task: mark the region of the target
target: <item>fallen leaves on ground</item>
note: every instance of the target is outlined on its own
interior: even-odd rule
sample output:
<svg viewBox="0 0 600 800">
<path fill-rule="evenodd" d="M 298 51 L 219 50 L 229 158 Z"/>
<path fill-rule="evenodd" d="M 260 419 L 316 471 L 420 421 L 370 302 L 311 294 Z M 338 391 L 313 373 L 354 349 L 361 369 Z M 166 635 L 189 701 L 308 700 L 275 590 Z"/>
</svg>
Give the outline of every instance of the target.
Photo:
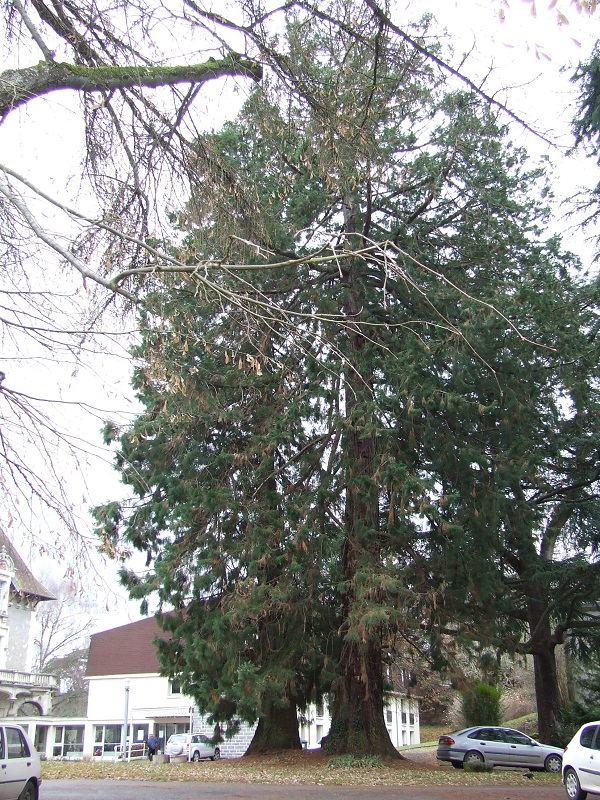
<svg viewBox="0 0 600 800">
<path fill-rule="evenodd" d="M 214 762 L 160 764 L 143 761 L 125 763 L 110 761 L 48 761 L 43 763 L 43 778 L 47 780 L 58 779 L 101 779 L 175 782 L 179 781 L 281 784 L 344 785 L 366 786 L 373 785 L 472 785 L 476 784 L 515 785 L 530 783 L 525 777 L 526 770 L 497 769 L 489 773 L 470 773 L 436 762 L 434 751 L 425 749 L 405 751 L 404 758 L 399 760 L 387 759 L 379 766 L 355 768 L 330 766 L 330 758 L 317 751 L 288 752 L 223 760 Z M 560 785 L 560 776 L 539 772 L 534 774 L 533 781 L 551 785 Z"/>
</svg>

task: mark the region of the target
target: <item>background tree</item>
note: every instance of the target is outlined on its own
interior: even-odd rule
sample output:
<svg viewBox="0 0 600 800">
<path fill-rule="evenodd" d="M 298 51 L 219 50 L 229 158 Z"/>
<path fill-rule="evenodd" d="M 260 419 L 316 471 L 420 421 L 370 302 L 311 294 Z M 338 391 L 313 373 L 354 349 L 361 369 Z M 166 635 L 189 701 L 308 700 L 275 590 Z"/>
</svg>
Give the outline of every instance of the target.
<svg viewBox="0 0 600 800">
<path fill-rule="evenodd" d="M 538 290 L 506 294 L 505 311 L 510 314 L 513 301 L 517 303 L 530 337 L 552 349 L 533 347 L 525 341 L 508 349 L 498 348 L 501 334 L 497 328 L 490 339 L 489 363 L 493 368 L 487 399 L 481 375 L 478 389 L 479 403 L 470 424 L 466 387 L 474 385 L 464 360 L 446 387 L 455 400 L 434 425 L 434 445 L 442 443 L 440 470 L 444 506 L 441 518 L 427 529 L 427 541 L 435 558 L 452 565 L 445 600 L 435 612 L 439 620 L 443 615 L 456 636 L 461 636 L 461 624 L 456 619 L 467 610 L 471 620 L 463 632 L 466 642 L 474 640 L 471 623 L 480 628 L 477 642 L 498 647 L 503 651 L 532 654 L 534 661 L 539 734 L 546 741 L 561 739 L 561 706 L 554 651 L 567 637 L 593 637 L 597 622 L 589 610 L 597 595 L 598 564 L 595 556 L 598 507 L 596 349 L 591 331 L 595 326 L 597 307 L 594 287 L 557 268 L 552 248 L 545 267 L 539 259 Z M 453 533 L 452 524 L 457 521 L 470 538 L 471 549 L 489 548 L 488 570 L 470 571 L 467 552 Z M 482 328 L 477 337 L 479 355 L 486 358 L 486 332 Z M 495 395 L 495 381 L 503 388 L 501 402 L 487 402 Z M 460 487 L 462 479 L 471 484 L 470 498 Z M 446 428 L 462 433 L 451 443 Z"/>
<path fill-rule="evenodd" d="M 95 606 L 92 600 L 71 592 L 65 582 L 49 577 L 44 579 L 44 583 L 57 599 L 39 605 L 36 615 L 36 631 L 34 641 L 35 654 L 34 667 L 35 672 L 46 672 L 56 660 L 76 651 L 85 650 L 89 644 L 89 637 L 95 623 Z"/>
<path fill-rule="evenodd" d="M 588 62 L 580 63 L 571 80 L 578 85 L 580 91 L 577 111 L 573 121 L 573 131 L 575 138 L 575 148 L 583 149 L 600 163 L 600 48 L 598 42 Z M 596 258 L 598 257 L 597 248 L 598 236 L 595 230 L 597 224 L 599 212 L 598 207 L 598 198 L 600 194 L 600 182 L 590 189 L 581 191 L 573 198 L 574 206 L 583 216 L 583 230 L 591 229 L 591 234 L 596 244 Z"/>
</svg>

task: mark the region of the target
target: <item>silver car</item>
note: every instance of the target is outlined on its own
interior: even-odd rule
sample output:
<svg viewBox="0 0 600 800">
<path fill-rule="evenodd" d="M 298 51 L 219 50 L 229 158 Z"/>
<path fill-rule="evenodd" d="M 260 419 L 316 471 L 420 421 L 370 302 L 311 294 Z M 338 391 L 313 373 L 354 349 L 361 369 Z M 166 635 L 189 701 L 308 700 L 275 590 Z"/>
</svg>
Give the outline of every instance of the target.
<svg viewBox="0 0 600 800">
<path fill-rule="evenodd" d="M 552 773 L 561 773 L 562 765 L 563 749 L 540 743 L 518 730 L 501 727 L 486 727 L 480 726 L 465 729 L 441 736 L 438 741 L 437 758 L 442 761 L 447 761 L 457 768 L 462 768 L 465 764 L 476 766 L 485 764 L 492 767 L 497 766 L 520 767 L 536 770 L 545 770 Z"/>
<path fill-rule="evenodd" d="M 199 761 L 203 759 L 218 760 L 220 757 L 220 751 L 219 747 L 212 744 L 207 736 L 203 734 L 189 734 L 181 733 L 170 736 L 165 748 L 165 754 L 171 757 L 184 756 L 190 761 Z"/>
<path fill-rule="evenodd" d="M 0 728 L 0 797 L 4 800 L 38 800 L 39 794 L 39 787 L 42 781 L 40 758 L 31 741 L 22 728 L 16 725 L 2 724 Z"/>
</svg>

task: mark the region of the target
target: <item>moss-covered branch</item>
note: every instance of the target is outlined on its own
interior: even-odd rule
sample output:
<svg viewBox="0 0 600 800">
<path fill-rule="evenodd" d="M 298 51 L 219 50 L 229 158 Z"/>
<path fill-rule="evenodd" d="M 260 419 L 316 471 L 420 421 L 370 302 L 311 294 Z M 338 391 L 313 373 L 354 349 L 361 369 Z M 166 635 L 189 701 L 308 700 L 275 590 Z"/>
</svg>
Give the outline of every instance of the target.
<svg viewBox="0 0 600 800">
<path fill-rule="evenodd" d="M 0 74 L 0 117 L 4 117 L 13 109 L 35 98 L 59 89 L 69 89 L 82 92 L 107 91 L 136 87 L 155 88 L 163 86 L 172 86 L 183 83 L 198 84 L 224 76 L 246 76 L 258 81 L 262 76 L 262 69 L 259 63 L 236 56 L 229 56 L 219 60 L 211 58 L 202 64 L 175 66 L 111 66 L 89 67 L 49 61 L 43 61 L 34 66 L 13 70 L 8 70 Z"/>
</svg>

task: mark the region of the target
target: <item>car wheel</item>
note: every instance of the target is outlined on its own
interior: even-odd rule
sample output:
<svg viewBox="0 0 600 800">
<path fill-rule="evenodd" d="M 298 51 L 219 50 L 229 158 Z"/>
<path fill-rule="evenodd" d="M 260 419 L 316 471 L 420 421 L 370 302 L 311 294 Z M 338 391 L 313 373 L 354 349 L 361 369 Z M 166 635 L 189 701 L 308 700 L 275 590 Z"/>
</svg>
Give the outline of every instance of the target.
<svg viewBox="0 0 600 800">
<path fill-rule="evenodd" d="M 197 750 L 193 752 L 192 758 L 191 760 L 195 762 L 199 762 L 201 759 L 199 751 L 197 751 Z"/>
<path fill-rule="evenodd" d="M 562 758 L 557 754 L 551 754 L 545 759 L 544 766 L 546 772 L 558 774 L 562 772 Z"/>
<path fill-rule="evenodd" d="M 211 760 L 215 761 L 220 759 L 220 750 L 219 748 L 215 748 L 214 754 Z"/>
<path fill-rule="evenodd" d="M 37 788 L 30 780 L 26 785 L 23 790 L 19 796 L 18 800 L 38 800 L 38 793 Z"/>
<path fill-rule="evenodd" d="M 465 755 L 463 761 L 463 765 L 478 766 L 484 764 L 484 758 L 480 752 L 476 751 L 468 751 Z"/>
<path fill-rule="evenodd" d="M 564 784 L 566 792 L 570 800 L 585 800 L 587 793 L 581 789 L 580 783 L 577 775 L 574 769 L 569 768 L 565 771 L 564 778 Z"/>
</svg>

